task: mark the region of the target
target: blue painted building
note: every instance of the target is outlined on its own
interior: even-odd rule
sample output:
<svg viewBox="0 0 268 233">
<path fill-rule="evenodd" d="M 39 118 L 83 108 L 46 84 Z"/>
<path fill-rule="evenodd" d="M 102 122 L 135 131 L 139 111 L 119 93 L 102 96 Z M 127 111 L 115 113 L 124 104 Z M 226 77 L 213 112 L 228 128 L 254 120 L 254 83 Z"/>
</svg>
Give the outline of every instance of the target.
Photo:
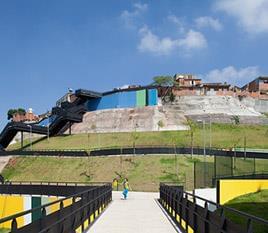
<svg viewBox="0 0 268 233">
<path fill-rule="evenodd" d="M 88 100 L 86 104 L 88 111 L 92 111 L 105 109 L 122 108 L 130 108 L 146 106 L 152 106 L 157 105 L 158 101 L 158 92 L 156 88 L 138 88 L 140 89 L 128 90 L 130 89 L 124 90 L 119 90 L 111 92 L 105 93 L 104 93 L 102 97 L 97 98 Z"/>
</svg>

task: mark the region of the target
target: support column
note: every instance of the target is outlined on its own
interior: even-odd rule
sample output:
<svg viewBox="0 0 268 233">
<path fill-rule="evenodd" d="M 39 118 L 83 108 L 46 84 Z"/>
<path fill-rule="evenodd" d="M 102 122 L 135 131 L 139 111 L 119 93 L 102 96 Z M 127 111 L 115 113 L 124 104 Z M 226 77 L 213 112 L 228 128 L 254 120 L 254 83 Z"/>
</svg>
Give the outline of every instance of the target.
<svg viewBox="0 0 268 233">
<path fill-rule="evenodd" d="M 72 125 L 70 121 L 69 124 L 69 135 L 73 134 L 72 133 L 71 128 Z"/>
<path fill-rule="evenodd" d="M 23 142 L 24 138 L 23 135 L 23 131 L 21 131 L 21 149 L 23 149 Z"/>
</svg>

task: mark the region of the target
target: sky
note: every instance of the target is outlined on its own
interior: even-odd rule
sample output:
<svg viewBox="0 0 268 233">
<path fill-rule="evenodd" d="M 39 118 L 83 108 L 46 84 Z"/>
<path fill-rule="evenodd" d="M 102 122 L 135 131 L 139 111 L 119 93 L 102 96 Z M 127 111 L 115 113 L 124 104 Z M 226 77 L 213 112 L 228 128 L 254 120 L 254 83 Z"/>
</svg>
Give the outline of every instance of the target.
<svg viewBox="0 0 268 233">
<path fill-rule="evenodd" d="M 177 73 L 190 73 L 198 76 L 209 82 L 225 82 L 241 86 L 260 75 L 268 74 L 267 60 L 268 30 L 268 0 L 159 0 L 155 1 L 99 0 L 0 0 L 0 126 L 0 130 L 7 122 L 7 109 L 22 107 L 26 109 L 32 108 L 36 114 L 41 114 L 54 106 L 57 99 L 66 93 L 68 88 L 77 89 L 81 88 L 99 91 L 107 91 L 128 84 L 138 84 L 143 85 L 150 84 L 155 75 L 173 75 Z"/>
</svg>

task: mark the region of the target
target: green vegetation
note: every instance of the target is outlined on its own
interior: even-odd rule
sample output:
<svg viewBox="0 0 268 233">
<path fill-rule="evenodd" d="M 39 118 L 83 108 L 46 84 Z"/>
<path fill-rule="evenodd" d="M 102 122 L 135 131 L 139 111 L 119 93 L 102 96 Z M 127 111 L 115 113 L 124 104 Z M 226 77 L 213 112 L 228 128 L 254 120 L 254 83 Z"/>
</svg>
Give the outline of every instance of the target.
<svg viewBox="0 0 268 233">
<path fill-rule="evenodd" d="M 233 208 L 264 219 L 268 220 L 268 190 L 260 190 L 262 191 L 241 196 L 234 199 L 227 203 L 226 206 Z M 227 211 L 226 216 L 226 217 L 239 224 L 246 226 L 247 221 L 248 220 L 244 218 L 233 214 Z M 263 233 L 268 232 L 268 227 L 260 224 L 253 224 L 253 229 L 254 233 Z"/>
<path fill-rule="evenodd" d="M 6 179 L 16 181 L 55 181 L 64 182 L 68 181 L 87 182 L 101 182 L 105 181 L 110 182 L 115 178 L 121 179 L 128 177 L 133 189 L 139 191 L 158 191 L 159 186 L 159 182 L 174 182 L 183 183 L 187 190 L 192 190 L 194 183 L 194 161 L 196 164 L 198 175 L 197 180 L 204 176 L 204 156 L 166 155 L 155 155 L 133 156 L 129 156 L 112 156 L 76 158 L 70 157 L 29 157 L 21 156 L 12 158 L 4 169 L 2 174 Z M 251 159 L 237 158 L 235 163 L 236 167 L 234 171 L 234 175 L 244 173 L 248 173 L 253 172 L 254 161 Z M 214 164 L 214 157 L 206 156 L 207 166 L 207 179 L 212 179 Z M 268 160 L 259 159 L 255 161 L 256 167 L 256 172 L 260 172 L 267 171 L 268 164 Z M 227 163 L 222 165 L 227 166 Z"/>
<path fill-rule="evenodd" d="M 233 122 L 237 125 L 240 123 L 240 117 L 238 116 L 232 116 L 232 118 L 231 118 Z"/>
<path fill-rule="evenodd" d="M 173 86 L 175 82 L 174 78 L 172 76 L 166 75 L 168 76 L 155 76 L 153 79 L 154 83 L 153 81 L 152 85 L 161 86 L 167 87 L 168 86 Z"/>
<path fill-rule="evenodd" d="M 0 228 L 0 233 L 9 233 L 10 231 L 10 229 Z"/>
<path fill-rule="evenodd" d="M 193 160 L 188 156 L 179 155 L 176 159 L 174 155 L 152 155 L 148 156 L 120 156 L 98 157 L 76 158 L 52 157 L 13 157 L 3 171 L 2 174 L 6 179 L 16 181 L 58 181 L 97 182 L 101 182 L 105 181 L 110 182 L 116 177 L 121 181 L 124 177 L 128 177 L 133 190 L 142 191 L 158 191 L 159 186 L 159 182 L 177 182 L 181 183 L 186 182 L 186 186 L 189 190 L 193 188 Z M 200 161 L 202 156 L 195 156 L 196 161 Z M 207 159 L 209 162 L 213 162 L 213 157 Z"/>
<path fill-rule="evenodd" d="M 89 150 L 94 148 L 117 147 L 117 148 L 124 147 L 131 147 L 135 144 L 137 146 L 156 146 L 154 145 L 172 146 L 176 145 L 182 147 L 191 147 L 192 144 L 195 147 L 203 147 L 203 137 L 201 125 L 192 127 L 191 125 L 192 130 L 184 131 L 170 131 L 122 133 L 98 133 L 82 134 L 51 137 L 49 141 L 45 139 L 33 144 L 33 149 L 85 149 Z M 232 124 L 212 124 L 212 147 L 223 148 L 244 147 L 244 138 L 246 136 L 247 148 L 251 148 L 268 149 L 268 126 Z M 21 148 L 19 143 L 9 146 L 9 150 Z M 207 126 L 206 134 L 207 146 L 209 146 L 209 131 Z M 29 140 L 25 140 L 24 145 L 29 144 Z M 132 137 L 135 133 L 135 138 Z"/>
<path fill-rule="evenodd" d="M 21 115 L 25 115 L 26 111 L 24 110 L 26 109 L 20 108 L 16 109 L 9 109 L 7 113 L 7 119 L 10 120 L 13 116 L 13 115 L 17 113 Z"/>
</svg>

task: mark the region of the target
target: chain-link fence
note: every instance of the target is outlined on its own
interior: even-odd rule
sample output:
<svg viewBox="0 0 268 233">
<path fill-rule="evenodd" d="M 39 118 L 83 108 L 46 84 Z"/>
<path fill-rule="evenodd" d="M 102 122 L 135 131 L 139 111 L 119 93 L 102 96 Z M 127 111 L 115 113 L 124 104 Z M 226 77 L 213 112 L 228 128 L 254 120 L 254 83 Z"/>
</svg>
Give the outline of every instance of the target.
<svg viewBox="0 0 268 233">
<path fill-rule="evenodd" d="M 209 161 L 205 158 L 201 161 L 195 161 L 193 167 L 194 165 L 194 188 L 215 187 L 215 180 L 222 178 L 237 178 L 241 177 L 246 178 L 256 178 L 263 175 L 268 174 L 267 159 L 265 164 L 263 161 L 266 159 L 233 157 L 229 156 L 214 156 L 214 159 Z"/>
</svg>

